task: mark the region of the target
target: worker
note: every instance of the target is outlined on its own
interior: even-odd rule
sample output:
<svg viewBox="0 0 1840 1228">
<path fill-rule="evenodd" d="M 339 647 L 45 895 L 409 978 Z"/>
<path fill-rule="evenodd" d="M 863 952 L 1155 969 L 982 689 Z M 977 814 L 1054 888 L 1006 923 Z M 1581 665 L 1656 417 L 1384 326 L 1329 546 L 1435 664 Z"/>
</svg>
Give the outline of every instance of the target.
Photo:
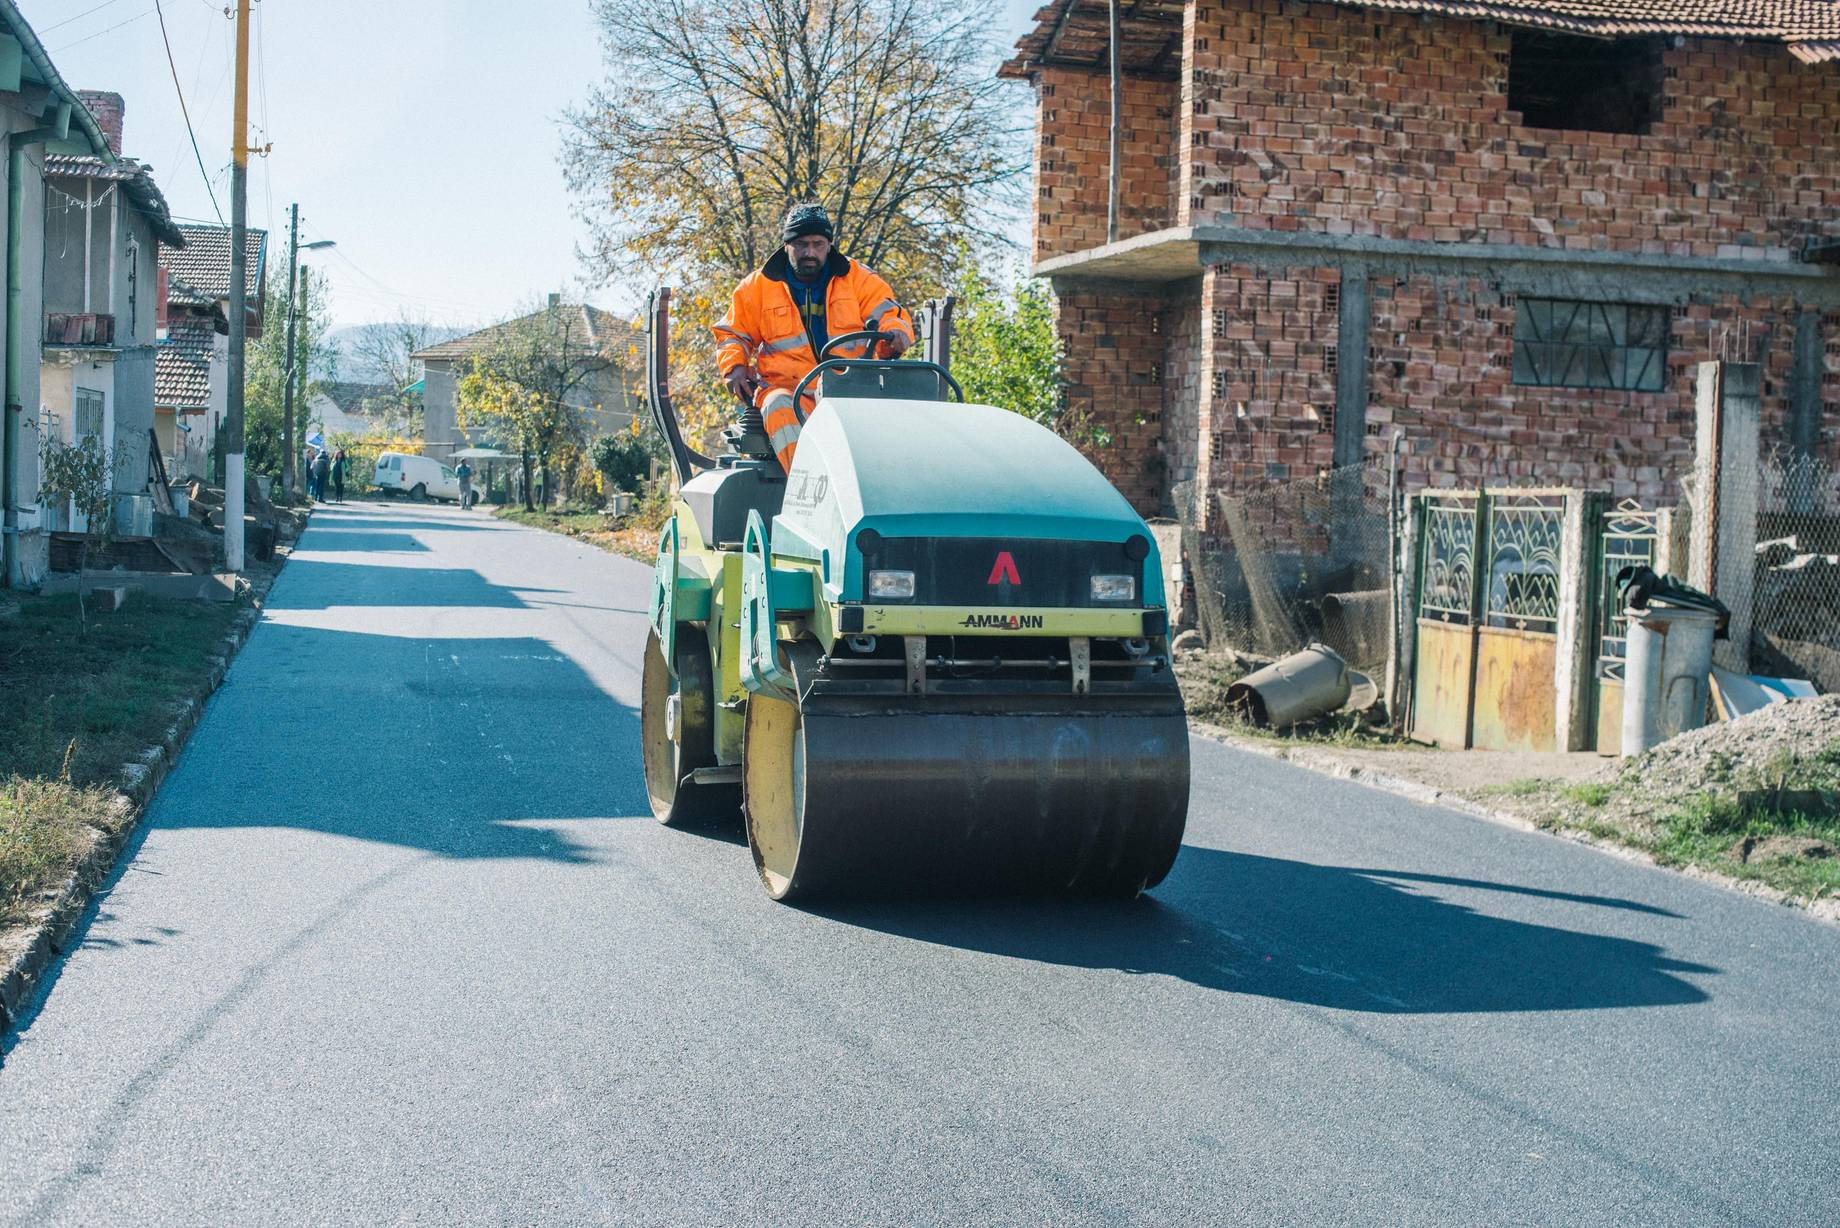
<svg viewBox="0 0 1840 1228">
<path fill-rule="evenodd" d="M 790 471 L 800 429 L 791 393 L 817 363 L 817 355 L 831 337 L 877 329 L 888 335 L 875 346 L 875 357 L 896 359 L 914 342 L 913 322 L 882 277 L 835 250 L 833 223 L 820 203 L 804 202 L 793 206 L 784 221 L 781 250 L 739 284 L 733 294 L 729 313 L 714 326 L 718 364 L 732 396 L 763 409 L 767 434 L 783 468 Z M 840 346 L 831 357 L 863 358 L 865 342 Z M 802 406 L 808 414 L 815 400 L 809 391 Z"/>
</svg>

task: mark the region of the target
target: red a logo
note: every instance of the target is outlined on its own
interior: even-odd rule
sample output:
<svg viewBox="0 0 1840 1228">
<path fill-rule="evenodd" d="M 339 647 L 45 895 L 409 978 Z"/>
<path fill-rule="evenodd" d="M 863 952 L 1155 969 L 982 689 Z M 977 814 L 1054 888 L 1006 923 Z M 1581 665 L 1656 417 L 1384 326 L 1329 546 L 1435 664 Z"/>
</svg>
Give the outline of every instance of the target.
<svg viewBox="0 0 1840 1228">
<path fill-rule="evenodd" d="M 997 556 L 987 584 L 994 585 L 1000 583 L 1020 584 L 1020 577 L 1014 559 L 1009 551 L 1001 551 Z"/>
</svg>

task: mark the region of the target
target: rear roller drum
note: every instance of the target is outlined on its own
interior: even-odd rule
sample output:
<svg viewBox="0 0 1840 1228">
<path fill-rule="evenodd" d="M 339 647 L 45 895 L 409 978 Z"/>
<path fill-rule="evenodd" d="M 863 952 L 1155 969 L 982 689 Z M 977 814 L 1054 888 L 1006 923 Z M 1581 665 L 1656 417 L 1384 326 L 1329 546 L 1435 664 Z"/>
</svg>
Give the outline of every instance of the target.
<svg viewBox="0 0 1840 1228">
<path fill-rule="evenodd" d="M 642 743 L 646 786 L 655 818 L 669 827 L 735 817 L 739 806 L 739 792 L 733 784 L 698 784 L 689 778 L 696 769 L 715 766 L 713 673 L 708 649 L 700 627 L 679 626 L 674 650 L 676 677 L 665 666 L 661 642 L 655 631 L 648 636 L 642 675 Z"/>
</svg>

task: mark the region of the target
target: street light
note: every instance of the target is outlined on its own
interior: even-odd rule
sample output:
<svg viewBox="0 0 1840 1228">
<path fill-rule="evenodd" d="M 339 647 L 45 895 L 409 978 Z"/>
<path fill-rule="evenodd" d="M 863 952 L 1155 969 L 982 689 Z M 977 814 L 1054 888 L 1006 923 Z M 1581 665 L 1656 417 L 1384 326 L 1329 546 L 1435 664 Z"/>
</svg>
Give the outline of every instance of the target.
<svg viewBox="0 0 1840 1228">
<path fill-rule="evenodd" d="M 298 493 L 297 457 L 294 439 L 294 362 L 297 310 L 301 289 L 299 261 L 299 252 L 323 250 L 334 246 L 336 241 L 324 239 L 301 244 L 299 240 L 299 207 L 297 203 L 290 207 L 290 263 L 284 370 L 284 394 L 283 485 L 290 497 Z"/>
</svg>

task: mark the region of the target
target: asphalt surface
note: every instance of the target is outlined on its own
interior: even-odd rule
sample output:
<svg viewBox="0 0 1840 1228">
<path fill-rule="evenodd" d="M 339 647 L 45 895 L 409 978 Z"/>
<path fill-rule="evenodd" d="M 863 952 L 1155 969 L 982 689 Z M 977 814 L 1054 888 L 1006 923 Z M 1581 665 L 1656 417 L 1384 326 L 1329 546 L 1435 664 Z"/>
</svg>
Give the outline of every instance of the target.
<svg viewBox="0 0 1840 1228">
<path fill-rule="evenodd" d="M 20 1224 L 541 1223 L 1808 1225 L 1840 1223 L 1840 929 L 1673 874 L 1409 802 L 1196 739 L 1189 842 L 1167 883 L 1138 905 L 955 901 L 797 910 L 768 901 L 739 842 L 666 830 L 645 817 L 635 719 L 648 569 L 568 541 L 451 510 L 354 505 L 320 511 L 149 817 L 141 841 L 0 1067 L 0 1221 Z"/>
</svg>

